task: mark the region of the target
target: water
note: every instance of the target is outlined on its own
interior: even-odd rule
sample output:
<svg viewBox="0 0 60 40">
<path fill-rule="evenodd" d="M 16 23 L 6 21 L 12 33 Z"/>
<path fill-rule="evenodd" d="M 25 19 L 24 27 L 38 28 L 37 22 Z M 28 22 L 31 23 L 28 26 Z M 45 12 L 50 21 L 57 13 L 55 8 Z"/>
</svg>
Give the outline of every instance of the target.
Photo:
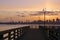
<svg viewBox="0 0 60 40">
<path fill-rule="evenodd" d="M 44 26 L 44 24 L 27 24 L 23 25 L 25 24 L 20 24 L 12 25 L 0 24 L 0 31 L 9 30 L 9 29 L 18 28 L 19 27 L 30 26 L 30 28 L 39 28 L 39 26 Z M 59 27 L 60 25 L 56 25 L 50 24 L 45 24 L 45 26 L 49 27 L 56 26 L 54 27 Z"/>
<path fill-rule="evenodd" d="M 1 25 L 0 23 L 0 31 L 2 31 L 12 29 L 20 27 L 29 26 L 27 25 L 18 25 L 20 24 L 14 25 L 9 25 L 3 24 Z"/>
</svg>

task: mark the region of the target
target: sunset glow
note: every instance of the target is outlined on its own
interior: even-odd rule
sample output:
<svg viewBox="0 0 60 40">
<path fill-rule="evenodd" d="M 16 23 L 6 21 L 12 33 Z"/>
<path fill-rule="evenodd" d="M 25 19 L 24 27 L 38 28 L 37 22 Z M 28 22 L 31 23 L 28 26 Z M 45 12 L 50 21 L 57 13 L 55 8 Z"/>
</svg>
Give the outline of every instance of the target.
<svg viewBox="0 0 60 40">
<path fill-rule="evenodd" d="M 39 15 L 35 16 L 30 16 L 29 14 L 31 13 L 26 13 L 22 15 L 22 16 L 26 15 L 24 16 L 29 15 L 27 17 L 23 17 L 19 16 L 19 17 L 16 15 L 20 15 L 22 14 L 19 12 L 23 11 L 42 11 L 43 8 L 46 8 L 46 11 L 53 11 L 60 10 L 60 6 L 59 3 L 60 5 L 60 0 L 0 0 L 0 21 L 6 20 L 10 20 L 11 17 L 13 19 L 11 20 L 18 21 L 16 20 L 20 21 L 24 21 L 25 19 L 25 22 L 27 18 L 28 21 L 38 20 L 44 20 L 44 15 L 40 16 L 42 15 L 38 16 Z M 45 15 L 45 19 L 48 20 L 50 20 L 58 18 L 60 19 L 60 13 L 58 16 L 56 15 L 51 16 L 53 15 L 47 15 L 49 14 Z M 57 13 L 56 12 L 56 14 L 57 14 Z M 31 20 L 31 19 L 32 19 L 33 20 Z"/>
</svg>

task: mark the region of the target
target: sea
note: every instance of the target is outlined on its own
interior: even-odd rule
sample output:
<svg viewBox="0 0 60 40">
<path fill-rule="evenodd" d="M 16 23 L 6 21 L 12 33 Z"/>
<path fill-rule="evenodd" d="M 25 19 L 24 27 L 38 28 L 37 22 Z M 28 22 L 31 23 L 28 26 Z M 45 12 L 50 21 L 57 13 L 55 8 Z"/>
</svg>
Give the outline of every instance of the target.
<svg viewBox="0 0 60 40">
<path fill-rule="evenodd" d="M 57 28 L 58 27 L 60 27 L 60 23 L 59 25 L 55 24 L 44 24 L 46 25 L 42 24 L 0 24 L 0 31 L 8 30 L 11 29 L 18 28 L 26 26 L 30 26 L 30 28 L 39 28 L 39 26 L 45 26 L 49 28 L 49 27 L 53 27 L 53 26 Z"/>
</svg>

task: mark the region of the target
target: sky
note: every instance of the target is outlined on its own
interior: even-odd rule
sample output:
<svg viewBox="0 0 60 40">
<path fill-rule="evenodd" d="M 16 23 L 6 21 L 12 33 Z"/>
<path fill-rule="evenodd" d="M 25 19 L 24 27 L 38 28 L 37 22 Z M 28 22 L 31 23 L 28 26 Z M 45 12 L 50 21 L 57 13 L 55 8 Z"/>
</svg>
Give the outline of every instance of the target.
<svg viewBox="0 0 60 40">
<path fill-rule="evenodd" d="M 20 10 L 18 11 L 31 11 L 32 10 L 33 11 L 40 10 L 44 8 L 46 8 L 48 10 L 60 10 L 60 0 L 0 0 L 0 10 L 13 10 L 11 11 L 15 10 L 14 11 Z"/>
<path fill-rule="evenodd" d="M 31 15 L 28 15 L 28 14 L 30 14 L 30 13 L 32 14 L 37 12 L 32 12 L 32 11 L 39 11 L 42 10 L 43 8 L 46 8 L 47 11 L 55 11 L 55 10 L 60 10 L 60 0 L 0 0 L 0 21 L 10 20 L 12 16 L 13 17 L 12 20 L 18 21 L 17 20 L 23 20 L 24 21 L 24 18 L 21 17 L 26 17 L 25 19 L 28 19 L 31 20 L 32 18 L 33 20 L 38 20 L 39 19 L 39 16 L 40 14 L 37 14 L 37 16 L 34 14 L 34 16 L 31 17 Z M 54 16 L 49 16 L 49 15 L 46 15 L 46 18 L 49 19 L 49 18 L 57 18 L 57 17 L 60 17 L 60 15 L 59 16 L 54 15 Z M 31 11 L 31 12 L 29 13 L 29 12 L 20 12 L 20 11 Z M 43 16 L 40 16 L 43 19 Z M 29 17 L 26 17 L 28 15 Z M 20 18 L 20 19 L 19 19 Z"/>
</svg>

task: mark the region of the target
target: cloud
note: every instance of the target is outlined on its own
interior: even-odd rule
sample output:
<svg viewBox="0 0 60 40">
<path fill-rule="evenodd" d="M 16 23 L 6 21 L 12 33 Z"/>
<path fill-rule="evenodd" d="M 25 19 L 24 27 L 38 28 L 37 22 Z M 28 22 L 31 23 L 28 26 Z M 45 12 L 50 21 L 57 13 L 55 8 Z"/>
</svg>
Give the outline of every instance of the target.
<svg viewBox="0 0 60 40">
<path fill-rule="evenodd" d="M 30 14 L 30 16 L 34 16 L 43 15 L 57 15 L 59 14 L 51 11 L 47 11 L 45 12 L 41 11 L 39 12 L 38 12 L 34 14 Z"/>
</svg>

